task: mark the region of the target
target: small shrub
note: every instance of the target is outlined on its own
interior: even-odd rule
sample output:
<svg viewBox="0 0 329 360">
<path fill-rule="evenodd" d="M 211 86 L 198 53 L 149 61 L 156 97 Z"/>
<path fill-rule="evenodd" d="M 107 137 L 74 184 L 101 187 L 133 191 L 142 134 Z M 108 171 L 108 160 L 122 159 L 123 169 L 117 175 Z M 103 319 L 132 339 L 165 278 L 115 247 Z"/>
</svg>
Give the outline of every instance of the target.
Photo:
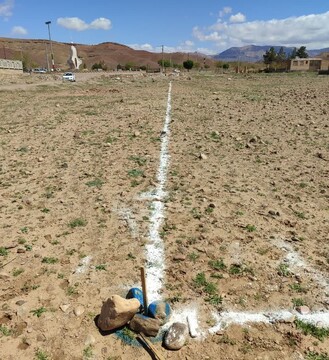
<svg viewBox="0 0 329 360">
<path fill-rule="evenodd" d="M 132 177 L 136 178 L 137 177 L 143 176 L 144 174 L 143 170 L 139 169 L 131 169 L 133 170 L 129 170 L 128 173 L 129 176 Z"/>
<path fill-rule="evenodd" d="M 50 264 L 54 264 L 58 262 L 58 258 L 50 257 L 45 257 L 42 259 L 42 263 Z"/>
<path fill-rule="evenodd" d="M 8 250 L 4 247 L 0 247 L 0 256 L 7 256 L 8 254 Z"/>
<path fill-rule="evenodd" d="M 33 315 L 38 317 L 39 318 L 43 313 L 47 311 L 46 308 L 42 307 L 39 307 L 41 308 L 35 309 L 30 311 Z"/>
<path fill-rule="evenodd" d="M 209 265 L 212 269 L 217 270 L 222 270 L 226 269 L 226 265 L 224 264 L 223 259 L 219 259 L 221 260 L 212 260 L 208 262 Z"/>
<path fill-rule="evenodd" d="M 68 224 L 69 226 L 69 227 L 73 228 L 86 226 L 87 222 L 87 221 L 81 218 L 77 218 L 73 220 Z"/>
</svg>

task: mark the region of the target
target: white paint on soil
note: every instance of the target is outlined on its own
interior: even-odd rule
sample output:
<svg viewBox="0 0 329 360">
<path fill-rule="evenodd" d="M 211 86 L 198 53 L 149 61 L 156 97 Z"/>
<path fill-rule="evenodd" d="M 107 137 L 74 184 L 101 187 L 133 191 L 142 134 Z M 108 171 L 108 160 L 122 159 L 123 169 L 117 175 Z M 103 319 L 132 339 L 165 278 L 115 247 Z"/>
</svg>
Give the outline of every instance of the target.
<svg viewBox="0 0 329 360">
<path fill-rule="evenodd" d="M 135 221 L 135 217 L 132 212 L 129 208 L 121 208 L 117 210 L 119 212 L 118 213 L 126 223 L 133 238 L 137 238 L 139 233 L 139 230 L 137 222 Z"/>
<path fill-rule="evenodd" d="M 165 269 L 165 251 L 163 242 L 160 236 L 160 229 L 164 216 L 164 205 L 163 201 L 166 195 L 165 188 L 170 157 L 168 151 L 169 139 L 170 131 L 169 127 L 171 120 L 171 92 L 172 86 L 170 82 L 168 93 L 166 114 L 163 129 L 161 135 L 161 143 L 160 162 L 157 174 L 157 186 L 152 195 L 151 210 L 149 230 L 149 240 L 146 246 L 146 281 L 148 297 L 150 302 L 161 299 L 161 289 L 163 284 Z"/>
<path fill-rule="evenodd" d="M 292 245 L 284 241 L 285 240 L 279 237 L 275 239 L 274 243 L 279 249 L 283 250 L 286 254 L 284 260 L 284 262 L 288 264 L 290 269 L 295 272 L 300 268 L 305 271 L 306 275 L 311 278 L 315 280 L 325 291 L 327 296 L 329 293 L 329 282 L 327 278 L 317 270 L 313 268 L 308 264 L 306 262 L 294 249 Z"/>
<path fill-rule="evenodd" d="M 306 315 L 302 315 L 296 312 L 292 312 L 285 310 L 277 311 L 260 313 L 246 312 L 224 312 L 220 314 L 213 313 L 213 317 L 217 324 L 209 329 L 209 333 L 213 334 L 224 329 L 228 326 L 233 324 L 240 325 L 245 325 L 253 323 L 258 323 L 271 324 L 277 322 L 291 321 L 294 317 L 305 322 L 322 327 L 329 327 L 329 312 L 319 312 L 313 313 Z"/>
<path fill-rule="evenodd" d="M 89 255 L 81 259 L 78 265 L 78 266 L 74 272 L 76 274 L 81 274 L 86 272 L 92 259 L 93 258 Z"/>
</svg>

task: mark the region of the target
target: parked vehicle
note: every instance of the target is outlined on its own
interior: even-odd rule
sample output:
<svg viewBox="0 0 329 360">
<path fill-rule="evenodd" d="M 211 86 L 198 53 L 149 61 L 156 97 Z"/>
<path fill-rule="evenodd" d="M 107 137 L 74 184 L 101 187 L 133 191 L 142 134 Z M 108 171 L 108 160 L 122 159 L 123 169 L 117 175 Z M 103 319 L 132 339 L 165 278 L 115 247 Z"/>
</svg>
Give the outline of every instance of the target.
<svg viewBox="0 0 329 360">
<path fill-rule="evenodd" d="M 43 68 L 35 68 L 31 70 L 33 71 L 31 72 L 36 73 L 47 73 L 47 70 Z"/>
<path fill-rule="evenodd" d="M 71 72 L 67 72 L 63 74 L 63 81 L 69 81 L 74 82 L 76 81 L 75 76 L 75 74 Z"/>
</svg>

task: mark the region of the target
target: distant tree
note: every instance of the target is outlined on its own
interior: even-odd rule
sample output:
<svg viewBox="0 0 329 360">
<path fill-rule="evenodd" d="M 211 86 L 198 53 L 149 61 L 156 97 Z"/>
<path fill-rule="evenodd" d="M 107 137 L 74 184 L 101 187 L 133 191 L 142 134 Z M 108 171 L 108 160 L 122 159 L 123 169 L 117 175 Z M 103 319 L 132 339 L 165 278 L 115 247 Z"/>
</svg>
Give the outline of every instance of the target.
<svg viewBox="0 0 329 360">
<path fill-rule="evenodd" d="M 135 66 L 132 62 L 128 62 L 124 65 L 124 69 L 127 70 L 131 70 L 135 68 Z"/>
<path fill-rule="evenodd" d="M 107 69 L 107 67 L 104 61 L 100 61 L 99 63 L 94 63 L 92 66 L 92 70 L 102 70 L 106 71 Z"/>
<path fill-rule="evenodd" d="M 187 60 L 183 62 L 183 67 L 188 70 L 188 71 L 192 69 L 194 65 L 194 62 L 191 60 Z"/>
<path fill-rule="evenodd" d="M 279 50 L 279 52 L 277 54 L 277 60 L 280 62 L 284 62 L 287 58 L 286 52 L 285 52 L 283 47 L 282 46 Z"/>
<path fill-rule="evenodd" d="M 161 59 L 157 61 L 159 62 L 158 63 L 159 65 L 164 67 L 167 68 L 171 67 L 171 61 L 167 59 Z"/>
<path fill-rule="evenodd" d="M 264 62 L 267 65 L 271 66 L 277 59 L 277 54 L 273 46 L 268 50 L 267 50 L 263 56 Z"/>
<path fill-rule="evenodd" d="M 229 64 L 228 63 L 224 63 L 222 66 L 223 69 L 225 70 L 229 69 Z"/>
<path fill-rule="evenodd" d="M 295 46 L 289 56 L 289 59 L 295 59 L 297 55 L 297 50 Z"/>
<path fill-rule="evenodd" d="M 306 50 L 306 46 L 301 46 L 297 51 L 296 53 L 297 57 L 302 58 L 308 58 L 308 54 Z"/>
</svg>

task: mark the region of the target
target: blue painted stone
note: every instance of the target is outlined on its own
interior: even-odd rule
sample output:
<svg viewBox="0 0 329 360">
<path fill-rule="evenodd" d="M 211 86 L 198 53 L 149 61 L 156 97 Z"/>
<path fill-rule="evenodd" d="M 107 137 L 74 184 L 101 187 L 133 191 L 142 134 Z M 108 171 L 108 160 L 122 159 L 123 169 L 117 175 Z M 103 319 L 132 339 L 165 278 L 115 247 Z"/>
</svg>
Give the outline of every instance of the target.
<svg viewBox="0 0 329 360">
<path fill-rule="evenodd" d="M 128 293 L 126 297 L 128 299 L 134 298 L 138 299 L 141 304 L 140 311 L 141 312 L 143 311 L 144 305 L 143 293 L 141 289 L 137 288 L 131 288 Z"/>
<path fill-rule="evenodd" d="M 148 308 L 148 315 L 151 317 L 161 320 L 162 323 L 165 323 L 169 318 L 171 314 L 171 308 L 169 304 L 169 303 L 159 300 L 151 303 Z"/>
</svg>

